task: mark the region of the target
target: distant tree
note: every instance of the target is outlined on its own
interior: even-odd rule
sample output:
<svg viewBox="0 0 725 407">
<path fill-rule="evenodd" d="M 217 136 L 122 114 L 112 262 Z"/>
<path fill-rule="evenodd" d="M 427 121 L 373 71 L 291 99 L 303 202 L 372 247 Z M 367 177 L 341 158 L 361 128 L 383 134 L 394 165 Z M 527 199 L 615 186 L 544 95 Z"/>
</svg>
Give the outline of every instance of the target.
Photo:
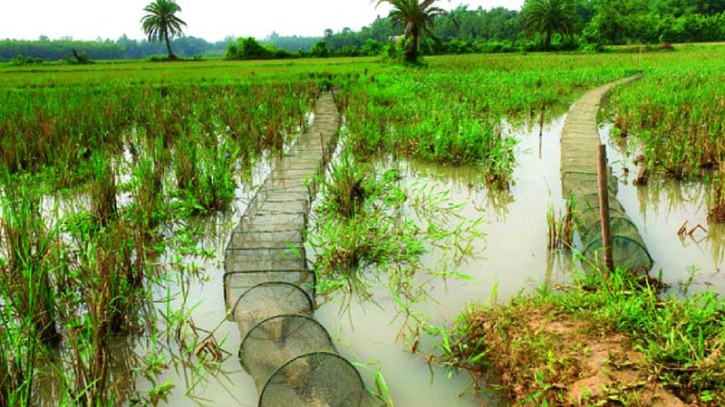
<svg viewBox="0 0 725 407">
<path fill-rule="evenodd" d="M 326 39 L 322 39 L 315 43 L 310 50 L 310 55 L 320 58 L 324 58 L 329 57 L 332 53 L 332 51 L 327 44 Z"/>
<path fill-rule="evenodd" d="M 578 22 L 577 9 L 571 0 L 526 0 L 522 8 L 522 20 L 524 29 L 528 35 L 535 33 L 542 33 L 545 37 L 545 48 L 550 49 L 553 34 L 557 33 L 566 36 L 571 36 L 575 31 Z"/>
<path fill-rule="evenodd" d="M 382 49 L 382 44 L 374 39 L 367 39 L 361 49 L 361 55 L 366 56 L 374 56 L 379 55 Z"/>
<path fill-rule="evenodd" d="M 175 15 L 181 11 L 181 7 L 173 0 L 156 0 L 148 5 L 144 9 L 148 14 L 143 17 L 141 21 L 143 30 L 148 37 L 149 41 L 156 41 L 160 42 L 165 41 L 169 59 L 177 59 L 171 48 L 170 37 L 179 36 L 182 34 L 182 27 L 187 24 Z"/>
<path fill-rule="evenodd" d="M 446 13 L 443 9 L 432 6 L 438 0 L 376 0 L 376 8 L 385 3 L 389 4 L 394 8 L 390 13 L 389 18 L 401 26 L 405 27 L 405 38 L 406 48 L 404 57 L 407 62 L 416 62 L 418 57 L 418 48 L 421 36 L 427 34 L 432 34 L 431 31 L 435 17 Z"/>
<path fill-rule="evenodd" d="M 295 57 L 289 50 L 276 48 L 273 44 L 264 46 L 257 41 L 254 37 L 240 37 L 234 42 L 228 44 L 224 58 L 227 60 L 257 60 L 280 59 L 285 59 Z"/>
</svg>

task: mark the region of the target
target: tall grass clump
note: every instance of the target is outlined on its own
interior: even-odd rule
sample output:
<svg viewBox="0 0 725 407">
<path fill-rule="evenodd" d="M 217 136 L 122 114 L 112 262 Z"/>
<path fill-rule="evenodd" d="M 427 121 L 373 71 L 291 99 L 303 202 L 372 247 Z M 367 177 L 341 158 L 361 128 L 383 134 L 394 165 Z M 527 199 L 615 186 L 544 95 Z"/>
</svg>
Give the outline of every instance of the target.
<svg viewBox="0 0 725 407">
<path fill-rule="evenodd" d="M 311 231 L 308 239 L 315 251 L 314 269 L 318 277 L 318 290 L 323 293 L 338 289 L 353 290 L 366 287 L 372 282 L 382 280 L 394 288 L 395 295 L 415 301 L 426 294 L 421 286 L 411 284 L 412 277 L 418 273 L 430 276 L 448 275 L 464 261 L 474 255 L 471 243 L 474 238 L 481 236 L 478 227 L 480 220 L 471 221 L 457 218 L 460 206 L 452 204 L 446 194 L 422 185 L 406 185 L 398 168 L 381 168 L 385 163 L 362 162 L 343 152 L 322 183 L 321 199 L 313 213 L 315 226 Z M 440 251 L 437 265 L 426 265 L 421 260 L 423 256 L 434 251 Z"/>
<path fill-rule="evenodd" d="M 193 136 L 184 141 L 177 142 L 174 151 L 173 159 L 177 186 L 182 196 L 187 202 L 193 213 L 204 213 L 226 209 L 233 199 L 236 188 L 236 183 L 234 179 L 235 165 L 236 161 L 239 156 L 239 150 L 231 143 L 225 140 L 206 142 L 203 137 Z"/>
<path fill-rule="evenodd" d="M 322 183 L 322 201 L 318 209 L 317 229 L 309 239 L 318 252 L 315 270 L 320 276 L 331 280 L 344 281 L 351 285 L 363 281 L 360 272 L 374 264 L 385 264 L 389 261 L 404 262 L 421 254 L 422 248 L 416 237 L 416 227 L 411 223 L 405 223 L 396 217 L 395 208 L 400 206 L 406 198 L 396 184 L 396 171 L 390 171 L 382 174 L 375 170 L 368 164 L 361 163 L 344 152 L 338 163 L 332 164 L 329 175 Z"/>
<path fill-rule="evenodd" d="M 713 204 L 708 213 L 708 220 L 712 222 L 725 222 L 725 160 L 719 164 L 719 174 L 714 183 Z"/>
<path fill-rule="evenodd" d="M 690 179 L 702 177 L 706 170 L 716 169 L 725 159 L 725 93 L 724 76 L 719 66 L 710 67 L 694 64 L 690 66 L 680 66 L 657 69 L 632 85 L 615 89 L 610 102 L 619 135 L 630 141 L 632 148 L 642 152 L 646 166 L 652 172 L 659 172 L 676 179 Z"/>
<path fill-rule="evenodd" d="M 47 226 L 41 214 L 42 195 L 33 178 L 28 176 L 17 177 L 5 174 L 2 202 L 2 219 L 0 229 L 6 253 L 6 262 L 2 275 L 3 292 L 7 293 L 5 306 L 11 306 L 17 313 L 19 318 L 29 320 L 32 331 L 45 345 L 56 345 L 60 340 L 60 335 L 56 321 L 57 298 L 53 272 L 62 262 L 62 252 L 59 248 L 59 239 L 57 226 Z"/>
<path fill-rule="evenodd" d="M 39 349 L 40 345 L 33 333 L 35 329 L 31 320 L 24 318 L 19 318 L 13 311 L 9 304 L 0 304 L 0 343 L 3 347 L 0 351 L 0 405 L 7 406 L 30 405 L 34 393 L 37 373 L 36 368 L 41 350 Z M 10 298 L 10 294 L 4 284 L 0 291 L 0 298 Z"/>
<path fill-rule="evenodd" d="M 169 153 L 163 148 L 163 140 L 159 137 L 148 140 L 144 143 L 131 143 L 133 155 L 133 161 L 129 170 L 130 176 L 127 187 L 130 191 L 132 199 L 126 211 L 128 219 L 133 223 L 140 239 L 136 244 L 141 247 L 144 241 L 151 240 L 159 226 L 168 216 L 167 204 L 164 198 L 164 183 Z"/>
<path fill-rule="evenodd" d="M 66 391 L 80 406 L 113 405 L 114 397 L 110 381 L 111 341 L 117 335 L 130 332 L 136 325 L 136 305 L 142 297 L 144 269 L 138 269 L 133 257 L 144 255 L 138 251 L 134 252 L 134 237 L 124 221 L 107 225 L 94 235 L 84 235 L 82 231 L 76 231 L 79 247 L 73 272 L 73 282 L 79 293 L 72 303 L 82 304 L 82 309 L 71 307 L 66 315 L 67 333 L 64 339 L 66 363 L 72 373 L 64 375 Z"/>
<path fill-rule="evenodd" d="M 333 163 L 329 173 L 329 177 L 322 181 L 322 186 L 325 191 L 325 198 L 323 202 L 323 211 L 329 214 L 336 213 L 349 220 L 361 212 L 365 203 L 372 195 L 375 191 L 375 187 L 374 180 L 371 179 L 373 175 L 370 168 L 360 163 L 348 154 L 343 154 L 340 158 L 339 163 Z"/>
<path fill-rule="evenodd" d="M 116 176 L 110 159 L 106 157 L 101 153 L 95 153 L 91 160 L 91 166 L 93 177 L 90 183 L 89 192 L 92 210 L 100 225 L 104 226 L 116 218 L 118 209 L 117 198 Z"/>
<path fill-rule="evenodd" d="M 243 84 L 225 81 L 203 85 L 170 79 L 164 82 L 151 84 L 143 82 L 131 85 L 109 81 L 92 86 L 26 89 L 0 89 L 0 163 L 12 173 L 28 172 L 53 174 L 52 180 L 61 188 L 83 184 L 95 170 L 93 160 L 94 154 L 117 155 L 122 152 L 126 134 L 135 133 L 162 138 L 164 149 L 171 149 L 175 143 L 201 128 L 203 133 L 212 136 L 225 133 L 246 154 L 261 151 L 266 148 L 280 149 L 293 136 L 313 102 L 311 95 L 318 91 L 318 83 L 290 75 L 276 79 L 254 78 Z"/>
<path fill-rule="evenodd" d="M 574 240 L 575 225 L 573 217 L 573 210 L 574 204 L 572 198 L 567 203 L 565 214 L 557 214 L 552 205 L 549 205 L 547 212 L 548 235 L 547 246 L 549 250 L 570 249 Z"/>
<path fill-rule="evenodd" d="M 520 72 L 486 71 L 463 67 L 433 69 L 404 70 L 344 81 L 341 96 L 346 102 L 347 125 L 351 147 L 356 154 L 364 157 L 379 153 L 389 153 L 447 165 L 477 165 L 490 185 L 499 188 L 508 188 L 515 163 L 514 150 L 518 140 L 503 133 L 505 121 L 517 123 L 533 118 L 542 106 L 568 102 L 584 89 L 625 75 L 622 70 L 535 70 Z"/>
</svg>

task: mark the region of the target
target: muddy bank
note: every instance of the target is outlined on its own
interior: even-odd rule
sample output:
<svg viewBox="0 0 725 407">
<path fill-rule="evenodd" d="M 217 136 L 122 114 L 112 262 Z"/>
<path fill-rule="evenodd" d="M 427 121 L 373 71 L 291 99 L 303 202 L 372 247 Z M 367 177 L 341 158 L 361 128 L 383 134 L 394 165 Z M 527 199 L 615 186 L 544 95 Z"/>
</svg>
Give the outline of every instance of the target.
<svg viewBox="0 0 725 407">
<path fill-rule="evenodd" d="M 569 406 L 633 405 L 659 407 L 688 405 L 651 377 L 643 354 L 634 349 L 629 338 L 620 333 L 607 330 L 588 321 L 576 318 L 551 305 L 527 303 L 520 303 L 487 311 L 473 310 L 468 316 L 475 327 L 472 331 L 472 337 L 483 338 L 490 355 L 489 360 L 512 400 L 527 406 L 543 405 L 545 399 L 550 405 Z"/>
</svg>

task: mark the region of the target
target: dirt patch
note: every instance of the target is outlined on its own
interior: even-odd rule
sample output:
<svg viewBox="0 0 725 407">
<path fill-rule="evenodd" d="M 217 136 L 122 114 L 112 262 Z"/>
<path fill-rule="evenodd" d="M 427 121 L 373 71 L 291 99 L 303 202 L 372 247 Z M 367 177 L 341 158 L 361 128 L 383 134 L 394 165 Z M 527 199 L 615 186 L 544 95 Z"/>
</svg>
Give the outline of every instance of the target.
<svg viewBox="0 0 725 407">
<path fill-rule="evenodd" d="M 629 339 L 620 334 L 614 334 L 580 320 L 575 320 L 551 306 L 515 305 L 486 311 L 478 309 L 469 311 L 470 340 L 484 339 L 484 346 L 489 350 L 488 359 L 512 399 L 524 406 L 552 405 L 563 406 L 631 406 L 676 407 L 688 405 L 665 389 L 646 372 L 643 355 L 632 348 Z"/>
</svg>

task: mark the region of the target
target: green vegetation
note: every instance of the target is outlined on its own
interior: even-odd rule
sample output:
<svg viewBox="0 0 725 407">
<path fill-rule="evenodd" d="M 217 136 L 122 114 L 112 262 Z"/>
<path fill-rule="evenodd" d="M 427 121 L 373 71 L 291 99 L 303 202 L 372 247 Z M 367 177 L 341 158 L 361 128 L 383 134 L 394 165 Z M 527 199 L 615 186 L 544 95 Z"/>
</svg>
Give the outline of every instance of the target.
<svg viewBox="0 0 725 407">
<path fill-rule="evenodd" d="M 286 37 L 274 32 L 259 41 L 279 53 L 273 58 L 287 58 L 291 55 L 304 55 L 322 40 L 329 51 L 324 55 L 311 52 L 311 56 L 377 56 L 391 38 L 416 33 L 421 35 L 416 53 L 427 55 L 456 54 L 487 52 L 524 52 L 550 50 L 602 50 L 609 45 L 642 44 L 666 44 L 692 42 L 712 42 L 725 40 L 725 5 L 722 1 L 678 0 L 649 0 L 645 1 L 625 0 L 527 0 L 525 9 L 538 10 L 535 14 L 541 16 L 548 15 L 549 25 L 540 26 L 541 18 L 527 20 L 526 13 L 500 7 L 487 10 L 483 8 L 471 9 L 464 5 L 448 11 L 428 13 L 416 14 L 418 9 L 425 11 L 424 2 L 406 1 L 399 2 L 398 12 L 384 18 L 378 18 L 359 31 L 344 28 L 338 32 L 328 29 L 319 36 L 305 37 L 296 36 Z M 232 37 L 213 43 L 194 37 L 175 38 L 164 49 L 156 42 L 165 40 L 156 35 L 149 41 L 135 41 L 124 35 L 114 41 L 75 41 L 70 38 L 54 40 L 42 36 L 38 41 L 12 40 L 0 40 L 0 60 L 9 61 L 19 54 L 49 61 L 56 61 L 69 58 L 72 49 L 86 51 L 90 59 L 140 59 L 155 56 L 174 47 L 187 57 L 200 56 L 222 56 L 229 45 L 236 43 Z M 408 31 L 408 19 L 416 22 L 417 29 Z M 409 54 L 413 52 L 413 36 L 405 48 Z"/>
<path fill-rule="evenodd" d="M 290 134 L 301 123 L 304 112 L 316 89 L 313 82 L 282 81 L 275 83 L 264 83 L 237 85 L 222 83 L 206 85 L 181 82 L 149 85 L 111 85 L 87 88 L 66 87 L 57 89 L 0 90 L 0 99 L 5 107 L 0 115 L 1 163 L 12 172 L 26 171 L 51 173 L 54 181 L 63 186 L 71 186 L 86 177 L 91 168 L 87 168 L 87 161 L 95 151 L 108 150 L 120 155 L 124 146 L 137 151 L 145 141 L 134 140 L 133 133 L 158 137 L 163 148 L 171 148 L 177 141 L 190 142 L 189 136 L 203 137 L 205 148 L 224 149 L 226 144 L 213 145 L 205 135 L 216 133 L 225 136 L 234 147 L 219 154 L 232 153 L 236 150 L 245 152 L 242 158 L 248 159 L 265 147 L 282 145 L 284 134 Z M 199 103 L 199 99 L 211 102 Z M 280 99 L 279 94 L 288 95 Z"/>
<path fill-rule="evenodd" d="M 282 150 L 305 126 L 305 116 L 322 88 L 323 79 L 299 73 L 257 78 L 250 75 L 244 84 L 219 76 L 208 81 L 189 71 L 160 70 L 165 80 L 150 82 L 144 69 L 121 78 L 114 66 L 84 66 L 67 73 L 69 80 L 63 83 L 52 68 L 48 72 L 54 83 L 37 86 L 35 74 L 14 73 L 0 90 L 3 106 L 0 133 L 2 146 L 0 208 L 0 336 L 4 369 L 0 373 L 0 401 L 7 406 L 47 403 L 68 406 L 118 405 L 135 396 L 152 404 L 159 394 L 139 395 L 125 388 L 128 380 L 112 380 L 113 345 L 120 340 L 131 340 L 140 333 L 154 337 L 181 329 L 188 319 L 172 320 L 168 310 L 161 315 L 150 312 L 153 289 L 180 273 L 190 278 L 189 271 L 170 260 L 159 263 L 159 254 L 168 252 L 170 258 L 197 255 L 196 241 L 202 235 L 184 226 L 196 216 L 227 210 L 240 183 L 245 183 L 251 165 L 266 151 Z M 36 392 L 37 383 L 53 381 L 52 391 Z M 172 332 L 167 336 L 182 343 L 190 339 Z M 169 391 L 162 386 L 153 392 Z"/>
<path fill-rule="evenodd" d="M 0 200 L 0 349 L 0 405 L 40 404 L 44 396 L 59 405 L 110 405 L 132 401 L 153 404 L 170 391 L 173 384 L 160 382 L 146 394 L 120 387 L 111 373 L 113 343 L 139 336 L 183 342 L 175 333 L 188 330 L 187 305 L 151 304 L 153 288 L 188 285 L 188 279 L 205 274 L 177 259 L 204 253 L 195 246 L 200 234 L 191 225 L 194 218 L 228 210 L 240 186 L 249 186 L 249 171 L 259 160 L 284 150 L 304 128 L 314 102 L 323 90 L 332 88 L 344 116 L 341 151 L 321 185 L 321 199 L 313 214 L 316 227 L 307 237 L 317 253 L 315 266 L 320 293 L 364 287 L 377 279 L 388 282 L 399 308 L 423 299 L 432 278 L 458 276 L 457 267 L 477 250 L 469 241 L 479 235 L 480 219 L 459 219 L 460 211 L 442 192 L 406 180 L 405 159 L 477 168 L 491 189 L 511 187 L 517 139 L 505 131 L 509 125 L 531 122 L 591 88 L 644 70 L 644 80 L 614 93 L 612 100 L 621 136 L 640 144 L 652 168 L 675 169 L 682 179 L 708 162 L 719 167 L 717 200 L 723 202 L 721 96 L 719 63 L 725 54 L 723 47 L 677 47 L 677 52 L 590 54 L 483 55 L 429 58 L 417 67 L 392 66 L 365 59 L 297 59 L 283 62 L 217 61 L 158 64 L 140 63 L 63 66 L 0 67 Z M 695 394 L 702 403 L 720 404 L 722 358 L 714 357 L 722 330 L 715 317 L 723 311 L 713 294 L 698 294 L 677 300 L 619 272 L 610 280 L 602 282 L 590 275 L 567 293 L 545 291 L 542 296 L 516 300 L 515 304 L 547 305 L 550 315 L 590 319 L 590 333 L 623 332 L 645 357 L 643 368 L 678 395 Z M 474 338 L 470 319 L 462 319 L 443 347 L 453 366 L 474 369 L 485 365 L 491 329 Z M 558 401 L 556 376 L 538 366 L 550 362 L 555 373 L 572 365 L 547 357 L 526 359 L 521 368 L 539 379 L 523 396 Z M 162 371 L 164 363 L 150 344 L 147 355 L 132 363 L 138 374 Z M 553 219 L 552 248 L 570 242 L 564 223 Z M 51 397 L 35 391 L 37 382 L 54 378 Z M 178 344 L 190 358 L 204 337 Z M 431 271 L 421 261 L 426 254 L 442 259 Z M 272 51 L 253 42 L 248 49 L 260 53 Z M 660 146 L 662 136 L 674 139 L 669 148 Z M 546 344 L 532 339 L 531 352 Z M 328 40 L 314 52 L 329 52 Z M 147 309 L 164 306 L 163 316 Z"/>
<path fill-rule="evenodd" d="M 683 65 L 657 68 L 629 88 L 616 89 L 612 96 L 611 104 L 614 126 L 614 139 L 626 146 L 628 152 L 640 165 L 641 183 L 647 183 L 647 174 L 659 174 L 679 180 L 712 180 L 713 196 L 709 217 L 711 221 L 725 222 L 725 198 L 722 192 L 722 179 L 725 162 L 725 101 L 722 80 L 725 76 L 718 60 L 704 60 L 698 65 Z"/>
<path fill-rule="evenodd" d="M 384 3 L 390 4 L 393 8 L 389 16 L 393 23 L 404 28 L 405 43 L 405 49 L 404 58 L 406 62 L 411 63 L 417 62 L 418 56 L 418 51 L 420 38 L 424 35 L 430 35 L 435 17 L 443 13 L 442 9 L 433 6 L 437 0 L 378 0 L 376 4 L 379 6 Z"/>
<path fill-rule="evenodd" d="M 569 0 L 529 0 L 524 3 L 522 10 L 522 23 L 527 34 L 540 33 L 544 35 L 544 46 L 546 50 L 550 49 L 552 40 L 554 34 L 559 34 L 563 36 L 568 37 L 574 33 L 577 22 L 577 17 L 574 3 Z"/>
<path fill-rule="evenodd" d="M 524 52 L 548 50 L 571 50 L 575 49 L 600 50 L 609 45 L 679 43 L 724 41 L 725 37 L 723 26 L 725 6 L 721 1 L 709 2 L 694 0 L 678 1 L 660 0 L 637 1 L 621 0 L 572 0 L 568 1 L 528 1 L 530 5 L 537 4 L 565 5 L 559 10 L 557 23 L 566 21 L 567 33 L 553 34 L 548 47 L 546 30 L 533 29 L 543 35 L 528 38 L 524 13 L 499 7 L 488 10 L 483 8 L 471 9 L 463 5 L 437 16 L 431 29 L 431 35 L 421 40 L 420 52 L 426 55 L 453 54 L 484 52 Z M 392 37 L 405 34 L 405 24 L 396 24 L 391 18 L 379 18 L 356 33 L 348 28 L 335 32 L 326 29 L 323 38 L 331 49 L 339 56 L 370 55 L 363 52 L 363 47 L 375 44 L 382 47 Z M 295 38 L 273 36 L 268 39 L 269 43 L 279 47 Z M 317 41 L 309 38 L 309 45 Z"/>
<path fill-rule="evenodd" d="M 156 41 L 160 42 L 165 41 L 169 59 L 173 60 L 177 59 L 171 48 L 170 38 L 182 35 L 182 26 L 186 26 L 185 22 L 175 15 L 181 11 L 181 7 L 173 0 L 156 0 L 143 8 L 148 14 L 141 19 L 143 30 L 148 37 L 148 41 Z"/>
<path fill-rule="evenodd" d="M 442 352 L 442 362 L 463 367 L 477 374 L 485 374 L 491 366 L 499 374 L 511 398 L 521 402 L 534 402 L 540 405 L 649 405 L 655 397 L 666 402 L 668 395 L 656 389 L 659 384 L 683 400 L 705 406 L 717 406 L 725 402 L 722 348 L 724 327 L 721 316 L 724 310 L 721 298 L 712 291 L 689 293 L 687 284 L 668 294 L 653 280 L 634 276 L 627 271 L 618 270 L 605 279 L 596 273 L 581 276 L 573 286 L 558 291 L 542 287 L 537 294 L 516 297 L 509 304 L 501 305 L 474 306 L 462 313 L 454 327 L 445 336 L 448 352 Z M 580 391 L 577 386 L 589 387 L 589 391 Z M 473 363 L 465 363 L 479 354 Z"/>
<path fill-rule="evenodd" d="M 615 116 L 614 120 L 618 136 L 630 143 L 633 151 L 641 150 L 647 167 L 654 171 L 661 171 L 677 179 L 687 179 L 701 175 L 702 168 L 717 168 L 725 159 L 725 121 L 724 117 L 725 105 L 723 80 L 725 73 L 715 60 L 706 65 L 690 66 L 685 65 L 655 70 L 630 87 L 616 90 L 611 99 L 611 105 Z"/>
<path fill-rule="evenodd" d="M 25 56 L 19 54 L 9 62 L 13 66 L 37 65 L 41 65 L 44 61 L 43 60 L 39 58 L 29 57 L 23 57 Z"/>
<path fill-rule="evenodd" d="M 429 70 L 405 71 L 359 78 L 346 85 L 343 101 L 347 118 L 351 146 L 357 155 L 364 157 L 380 152 L 409 156 L 414 158 L 443 164 L 464 165 L 478 165 L 489 184 L 505 189 L 509 184 L 514 165 L 513 152 L 516 140 L 503 134 L 504 121 L 521 121 L 538 116 L 543 108 L 572 100 L 581 91 L 625 76 L 628 71 L 616 69 L 582 69 L 571 71 L 555 64 L 537 69 L 537 63 L 547 59 L 530 60 L 522 58 L 508 62 L 522 64 L 519 72 L 500 72 L 497 67 L 482 71 L 480 65 L 435 65 Z M 492 99 L 490 95 L 506 95 Z"/>
<path fill-rule="evenodd" d="M 72 57 L 72 50 L 85 51 L 90 59 L 97 60 L 117 60 L 142 59 L 162 55 L 167 51 L 164 44 L 154 41 L 129 39 L 125 34 L 114 41 L 110 40 L 100 41 L 83 41 L 66 38 L 52 40 L 46 37 L 34 41 L 26 40 L 0 39 L 0 61 L 9 61 L 19 54 L 33 57 L 51 62 L 65 60 Z M 179 55 L 189 58 L 202 55 L 207 56 L 222 56 L 229 39 L 212 43 L 192 36 L 185 36 L 171 40 L 171 47 L 176 50 Z"/>
<path fill-rule="evenodd" d="M 315 251 L 314 269 L 317 276 L 318 292 L 326 295 L 339 290 L 365 298 L 371 298 L 366 288 L 377 283 L 387 282 L 398 305 L 404 308 L 426 298 L 426 283 L 422 283 L 419 276 L 423 275 L 433 279 L 443 276 L 464 277 L 453 272 L 461 263 L 476 253 L 470 242 L 481 234 L 478 229 L 481 219 L 464 219 L 459 216 L 461 207 L 451 203 L 447 196 L 421 184 L 405 185 L 400 170 L 391 163 L 361 163 L 344 151 L 338 162 L 331 165 L 330 172 L 322 182 L 321 201 L 314 212 L 314 227 L 310 232 L 309 241 Z M 438 251 L 439 261 L 435 268 L 426 267 L 421 260 L 424 255 Z"/>
<path fill-rule="evenodd" d="M 226 53 L 224 57 L 227 60 L 256 60 L 279 59 L 284 59 L 291 58 L 293 55 L 289 52 L 285 50 L 280 50 L 270 46 L 265 47 L 252 37 L 246 38 L 238 38 L 236 43 L 230 43 L 227 47 Z"/>
</svg>

